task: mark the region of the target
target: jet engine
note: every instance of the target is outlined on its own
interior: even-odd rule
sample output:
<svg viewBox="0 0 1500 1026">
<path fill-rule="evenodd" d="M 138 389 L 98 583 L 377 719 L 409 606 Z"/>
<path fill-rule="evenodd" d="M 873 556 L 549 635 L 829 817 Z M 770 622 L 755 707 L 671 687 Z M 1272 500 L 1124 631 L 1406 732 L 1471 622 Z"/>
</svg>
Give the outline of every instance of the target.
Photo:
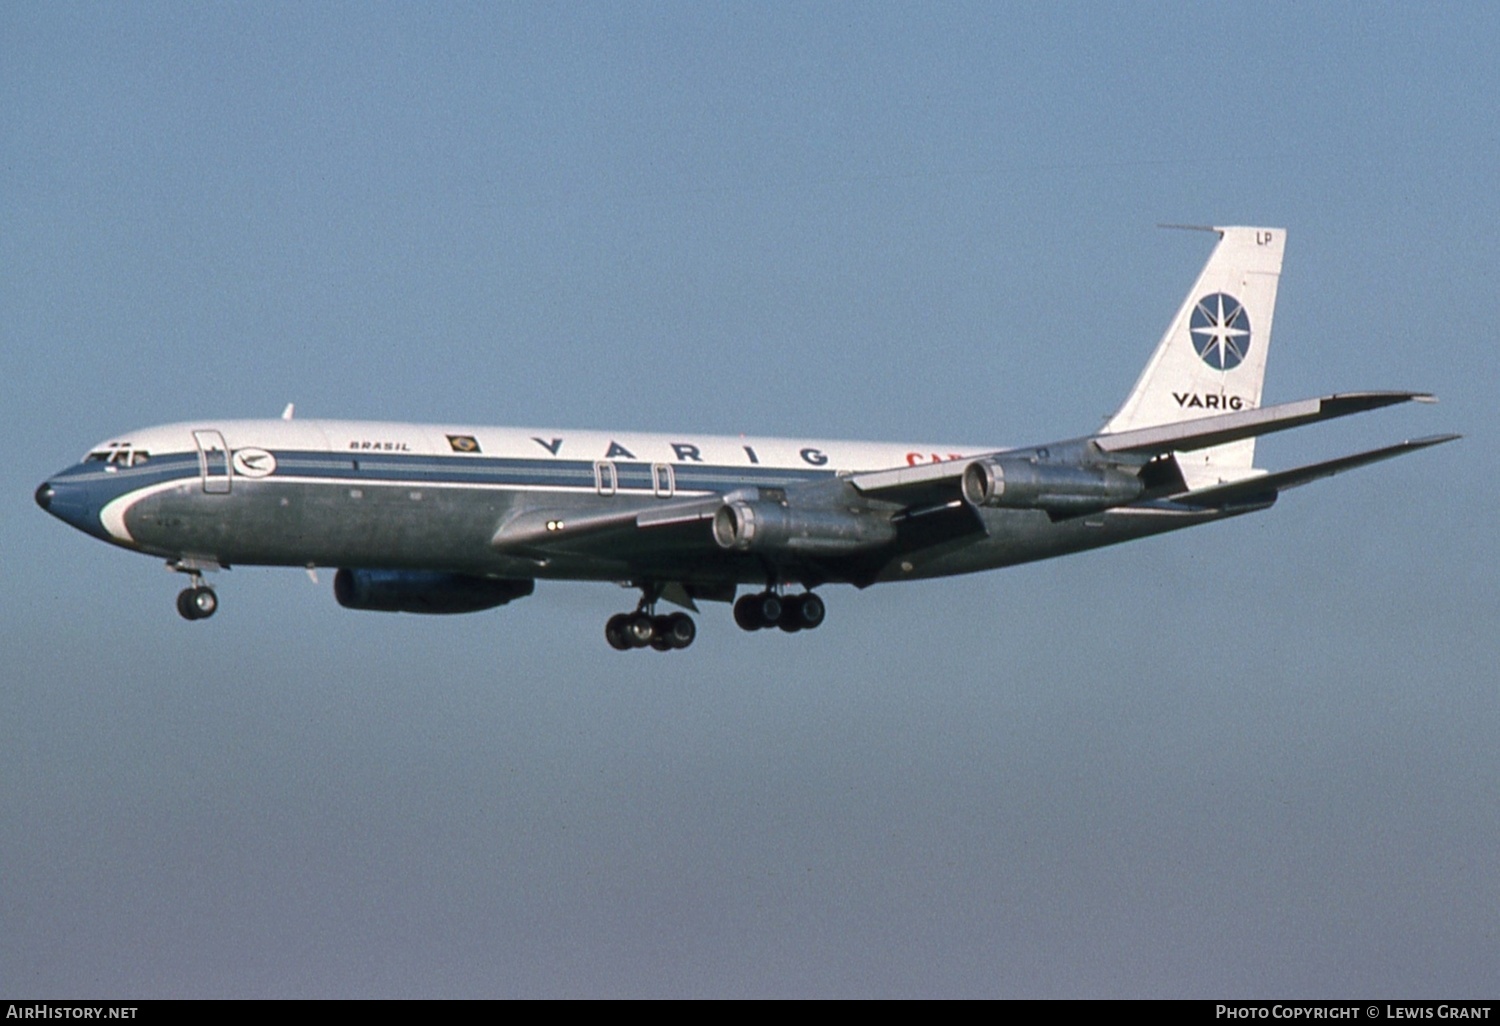
<svg viewBox="0 0 1500 1026">
<path fill-rule="evenodd" d="M 837 557 L 885 545 L 895 539 L 896 529 L 889 519 L 839 508 L 819 509 L 794 509 L 776 502 L 758 501 L 734 501 L 726 504 L 716 512 L 713 523 L 714 539 L 721 548 L 737 552 L 776 553 L 814 557 Z"/>
<path fill-rule="evenodd" d="M 974 461 L 965 470 L 961 481 L 964 497 L 975 506 L 1044 510 L 1053 514 L 1074 515 L 1106 509 L 1132 501 L 1144 491 L 1144 483 L 1136 476 L 1113 466 L 1051 464 L 1020 458 L 1001 457 Z"/>
<path fill-rule="evenodd" d="M 473 612 L 496 607 L 534 592 L 535 582 L 529 579 L 494 579 L 442 572 L 353 569 L 337 570 L 334 580 L 334 593 L 339 604 L 350 609 L 431 614 L 445 614 Z"/>
</svg>

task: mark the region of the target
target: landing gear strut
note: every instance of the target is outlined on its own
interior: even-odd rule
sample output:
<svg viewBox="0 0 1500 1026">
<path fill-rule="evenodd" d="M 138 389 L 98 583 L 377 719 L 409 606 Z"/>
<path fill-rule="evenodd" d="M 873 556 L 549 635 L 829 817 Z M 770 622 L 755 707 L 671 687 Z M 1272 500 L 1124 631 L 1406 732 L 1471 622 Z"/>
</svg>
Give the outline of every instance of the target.
<svg viewBox="0 0 1500 1026">
<path fill-rule="evenodd" d="M 696 624 L 690 616 L 680 612 L 662 615 L 655 614 L 655 605 L 661 589 L 655 586 L 642 586 L 643 596 L 634 613 L 621 613 L 609 618 L 605 628 L 605 636 L 610 646 L 620 651 L 649 647 L 658 651 L 684 649 L 692 644 L 696 636 Z"/>
<path fill-rule="evenodd" d="M 752 631 L 777 627 L 788 633 L 814 629 L 822 624 L 826 616 L 826 606 L 819 596 L 810 591 L 799 595 L 786 596 L 769 589 L 763 592 L 743 596 L 734 604 L 734 619 L 743 630 Z"/>
</svg>

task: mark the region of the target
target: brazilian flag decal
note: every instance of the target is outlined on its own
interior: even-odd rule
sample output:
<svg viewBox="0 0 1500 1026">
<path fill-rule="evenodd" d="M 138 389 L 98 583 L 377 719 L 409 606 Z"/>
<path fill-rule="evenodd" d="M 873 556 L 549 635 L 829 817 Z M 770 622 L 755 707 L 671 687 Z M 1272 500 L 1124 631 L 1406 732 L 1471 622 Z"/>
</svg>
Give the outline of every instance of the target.
<svg viewBox="0 0 1500 1026">
<path fill-rule="evenodd" d="M 464 453 L 480 453 L 480 447 L 475 437 L 462 435 L 446 435 L 451 447 L 454 451 Z"/>
</svg>

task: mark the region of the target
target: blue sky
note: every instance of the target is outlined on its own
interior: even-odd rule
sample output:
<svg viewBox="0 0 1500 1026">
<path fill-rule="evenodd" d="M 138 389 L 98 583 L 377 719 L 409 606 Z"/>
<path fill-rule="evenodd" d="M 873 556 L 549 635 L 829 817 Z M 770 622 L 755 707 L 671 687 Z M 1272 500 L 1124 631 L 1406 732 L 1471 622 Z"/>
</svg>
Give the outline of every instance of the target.
<svg viewBox="0 0 1500 1026">
<path fill-rule="evenodd" d="M 0 11 L 0 459 L 0 882 L 0 993 L 79 996 L 996 995 L 1492 997 L 1500 908 L 1496 656 L 1494 333 L 1500 20 L 1492 6 L 1264 5 L 117 5 L 9 4 Z M 171 607 L 179 583 L 150 560 L 94 543 L 34 508 L 34 486 L 101 438 L 135 426 L 200 417 L 316 416 L 1021 444 L 1089 431 L 1120 402 L 1207 254 L 1210 239 L 1154 228 L 1159 222 L 1268 224 L 1289 230 L 1266 401 L 1363 388 L 1430 388 L 1443 400 L 1267 440 L 1260 456 L 1272 468 L 1444 430 L 1466 440 L 1288 494 L 1273 512 L 1119 548 L 960 580 L 828 593 L 829 623 L 814 635 L 744 635 L 712 607 L 689 653 L 618 655 L 603 644 L 602 622 L 633 599 L 613 587 L 541 583 L 535 596 L 494 613 L 435 619 L 346 612 L 296 570 L 237 569 L 220 578 L 221 614 L 189 625 Z"/>
</svg>

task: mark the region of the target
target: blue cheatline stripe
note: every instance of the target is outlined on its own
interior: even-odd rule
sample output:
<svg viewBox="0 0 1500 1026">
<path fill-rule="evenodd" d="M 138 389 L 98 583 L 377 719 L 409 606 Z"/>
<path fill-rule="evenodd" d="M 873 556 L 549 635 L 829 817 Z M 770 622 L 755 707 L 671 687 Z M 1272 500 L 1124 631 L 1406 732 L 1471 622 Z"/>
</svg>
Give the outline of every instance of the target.
<svg viewBox="0 0 1500 1026">
<path fill-rule="evenodd" d="M 238 482 L 314 477 L 330 481 L 410 484 L 579 489 L 595 490 L 594 461 L 489 457 L 440 457 L 417 455 L 334 453 L 315 451 L 272 451 L 277 465 L 275 472 L 264 479 L 233 475 Z M 777 486 L 832 477 L 830 470 L 671 463 L 676 492 L 726 491 L 745 486 Z M 174 479 L 198 479 L 200 470 L 196 451 L 155 456 L 147 465 L 110 472 L 81 463 L 64 474 L 72 480 L 98 488 L 104 502 L 125 493 Z M 634 491 L 655 491 L 652 462 L 614 462 L 617 489 Z"/>
<path fill-rule="evenodd" d="M 381 480 L 440 485 L 444 483 L 526 487 L 595 488 L 595 461 L 581 460 L 490 457 L 452 457 L 340 454 L 289 451 L 273 453 L 278 463 L 275 476 L 315 476 L 341 480 Z M 767 468 L 672 463 L 671 467 L 677 491 L 713 491 L 753 485 L 773 486 L 832 477 L 834 471 Z M 652 462 L 614 462 L 617 488 L 649 491 L 655 486 Z"/>
</svg>

